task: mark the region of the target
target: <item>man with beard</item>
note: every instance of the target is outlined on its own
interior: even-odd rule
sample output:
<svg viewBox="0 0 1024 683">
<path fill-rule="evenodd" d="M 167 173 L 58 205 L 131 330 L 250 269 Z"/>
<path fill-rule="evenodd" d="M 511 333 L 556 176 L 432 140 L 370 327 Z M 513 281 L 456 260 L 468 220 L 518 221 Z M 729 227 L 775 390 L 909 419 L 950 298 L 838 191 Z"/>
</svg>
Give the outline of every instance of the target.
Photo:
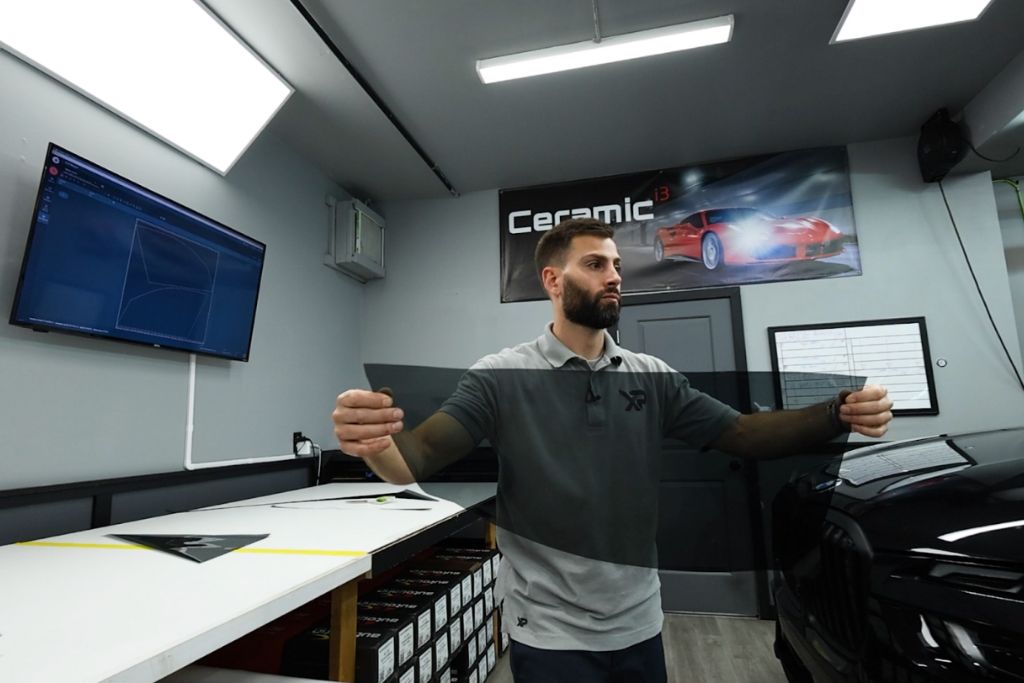
<svg viewBox="0 0 1024 683">
<path fill-rule="evenodd" d="M 516 683 L 568 681 L 664 682 L 666 674 L 661 632 L 663 619 L 655 549 L 658 479 L 662 437 L 675 437 L 698 449 L 710 448 L 745 457 L 770 457 L 799 452 L 851 430 L 878 438 L 886 432 L 892 404 L 884 388 L 873 385 L 806 409 L 744 415 L 691 387 L 686 379 L 658 358 L 621 349 L 605 330 L 618 321 L 621 292 L 620 258 L 609 225 L 594 219 L 565 220 L 543 236 L 534 254 L 538 273 L 553 305 L 554 320 L 539 338 L 482 358 L 462 378 L 455 392 L 435 414 L 411 431 L 403 431 L 402 413 L 385 393 L 351 390 L 339 395 L 332 418 L 342 451 L 361 458 L 385 481 L 402 484 L 422 480 L 470 451 L 487 438 L 499 458 L 498 545 L 503 555 L 496 587 L 496 600 L 502 600 L 503 623 L 511 638 L 511 667 Z"/>
</svg>

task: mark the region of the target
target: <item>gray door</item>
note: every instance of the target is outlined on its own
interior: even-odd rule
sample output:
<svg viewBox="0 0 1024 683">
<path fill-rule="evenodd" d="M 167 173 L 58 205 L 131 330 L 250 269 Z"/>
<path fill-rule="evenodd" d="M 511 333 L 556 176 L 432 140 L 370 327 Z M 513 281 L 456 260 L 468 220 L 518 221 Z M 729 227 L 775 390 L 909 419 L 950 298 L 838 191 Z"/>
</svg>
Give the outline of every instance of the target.
<svg viewBox="0 0 1024 683">
<path fill-rule="evenodd" d="M 759 613 L 748 479 L 745 462 L 714 451 L 697 452 L 672 439 L 664 444 L 659 503 L 658 547 L 663 606 L 668 612 L 695 612 L 754 616 Z M 618 327 L 619 343 L 627 349 L 658 356 L 690 379 L 692 385 L 744 411 L 742 384 L 745 374 L 737 372 L 737 345 L 733 339 L 742 340 L 742 330 L 734 330 L 731 298 L 718 298 L 650 303 L 642 302 L 670 297 L 661 295 L 626 297 Z"/>
</svg>

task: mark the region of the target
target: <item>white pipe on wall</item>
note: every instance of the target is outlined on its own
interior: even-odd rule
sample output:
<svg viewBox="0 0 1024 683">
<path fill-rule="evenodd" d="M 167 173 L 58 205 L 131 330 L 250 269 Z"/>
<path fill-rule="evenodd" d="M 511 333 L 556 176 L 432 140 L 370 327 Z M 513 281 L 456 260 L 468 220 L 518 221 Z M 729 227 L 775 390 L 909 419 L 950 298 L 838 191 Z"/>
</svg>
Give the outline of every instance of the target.
<svg viewBox="0 0 1024 683">
<path fill-rule="evenodd" d="M 196 463 L 192 462 L 192 457 L 194 426 L 195 387 L 196 365 L 196 354 L 190 352 L 189 357 L 188 381 L 185 437 L 185 450 L 184 469 L 191 470 L 246 464 L 295 459 L 295 454 L 275 456 L 235 459 L 219 461 Z"/>
</svg>

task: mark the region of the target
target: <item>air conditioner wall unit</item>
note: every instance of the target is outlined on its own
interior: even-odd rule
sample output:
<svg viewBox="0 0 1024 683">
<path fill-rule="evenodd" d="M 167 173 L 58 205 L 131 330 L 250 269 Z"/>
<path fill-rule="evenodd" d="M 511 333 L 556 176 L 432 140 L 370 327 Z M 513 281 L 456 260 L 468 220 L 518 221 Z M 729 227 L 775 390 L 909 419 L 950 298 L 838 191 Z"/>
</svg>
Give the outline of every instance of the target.
<svg viewBox="0 0 1024 683">
<path fill-rule="evenodd" d="M 324 258 L 324 264 L 342 272 L 364 283 L 372 279 L 385 277 L 385 220 L 359 200 L 338 200 L 329 196 L 326 203 L 331 207 L 328 234 L 328 251 Z"/>
</svg>

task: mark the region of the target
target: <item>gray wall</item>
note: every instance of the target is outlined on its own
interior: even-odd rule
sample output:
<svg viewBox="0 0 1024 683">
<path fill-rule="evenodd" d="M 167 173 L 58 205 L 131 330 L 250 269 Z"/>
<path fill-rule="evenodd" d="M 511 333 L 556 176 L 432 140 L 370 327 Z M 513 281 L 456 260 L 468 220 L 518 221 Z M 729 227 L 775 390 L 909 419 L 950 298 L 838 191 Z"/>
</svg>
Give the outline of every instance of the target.
<svg viewBox="0 0 1024 683">
<path fill-rule="evenodd" d="M 1017 327 L 1017 333 L 1022 355 L 1024 355 L 1024 219 L 1016 191 L 1009 185 L 999 182 L 994 185 L 999 219 L 1001 227 L 1004 251 Z M 1024 177 L 1015 179 L 1024 191 Z"/>
<path fill-rule="evenodd" d="M 1015 383 L 972 285 L 936 187 L 922 184 L 916 167 L 914 140 L 903 139 L 849 146 L 855 214 L 864 274 L 859 277 L 745 286 L 741 288 L 749 369 L 762 372 L 771 369 L 766 328 L 776 325 L 926 315 L 933 359 L 946 358 L 948 367 L 935 369 L 941 414 L 931 418 L 900 418 L 888 433 L 894 439 L 1020 423 L 1024 410 L 1024 394 Z M 500 304 L 497 191 L 486 191 L 448 200 L 394 202 L 384 207 L 389 229 L 389 279 L 368 286 L 364 361 L 464 368 L 482 355 L 536 336 L 551 316 L 547 302 Z M 993 193 L 988 173 L 950 179 L 946 186 L 968 250 L 998 324 L 1011 349 L 1019 350 Z"/>
<path fill-rule="evenodd" d="M 533 337 L 551 317 L 547 302 L 499 304 L 497 193 L 491 190 L 453 199 L 393 203 L 384 207 L 389 229 L 389 278 L 362 286 L 320 265 L 326 218 L 323 195 L 344 193 L 268 131 L 224 179 L 7 55 L 0 52 L 0 77 L 5 95 L 0 112 L 0 301 L 11 303 L 46 145 L 50 139 L 269 244 L 249 364 L 198 358 L 193 459 L 198 463 L 288 454 L 292 431 L 302 430 L 327 448 L 333 445 L 328 414 L 339 389 L 365 384 L 359 361 L 459 367 L 497 349 Z M 752 370 L 769 369 L 766 327 L 779 324 L 926 314 L 934 357 L 947 358 L 949 367 L 936 370 L 942 416 L 900 420 L 890 434 L 895 438 L 1016 423 L 1024 406 L 971 285 L 935 187 L 918 181 L 911 139 L 850 146 L 854 199 L 865 275 L 858 278 L 743 287 L 748 359 Z M 177 470 L 184 459 L 187 370 L 186 354 L 0 325 L 0 489 Z M 950 180 L 948 187 L 971 256 L 1008 345 L 1020 355 L 1010 284 L 1015 292 L 1019 320 L 1024 288 L 1017 228 L 984 174 Z M 1011 265 L 1009 278 L 998 224 L 1001 216 Z"/>
<path fill-rule="evenodd" d="M 339 387 L 360 381 L 362 286 L 321 265 L 327 218 L 324 194 L 345 194 L 267 131 L 224 178 L 159 142 L 7 54 L 0 52 L 0 80 L 4 92 L 0 115 L 0 302 L 7 308 L 12 301 L 47 142 L 53 141 L 268 244 L 268 248 L 249 364 L 198 358 L 193 459 L 196 463 L 290 454 L 292 431 L 301 430 L 327 447 L 334 445 L 328 416 Z M 188 354 L 0 325 L 0 489 L 178 470 L 184 466 Z"/>
<path fill-rule="evenodd" d="M 500 286 L 497 191 L 466 194 L 459 198 L 385 203 L 382 210 L 387 219 L 387 279 L 367 284 L 366 296 L 367 313 L 364 330 L 364 362 L 389 363 L 465 368 L 483 355 L 536 336 L 550 317 L 550 304 L 542 301 L 500 305 Z"/>
</svg>

